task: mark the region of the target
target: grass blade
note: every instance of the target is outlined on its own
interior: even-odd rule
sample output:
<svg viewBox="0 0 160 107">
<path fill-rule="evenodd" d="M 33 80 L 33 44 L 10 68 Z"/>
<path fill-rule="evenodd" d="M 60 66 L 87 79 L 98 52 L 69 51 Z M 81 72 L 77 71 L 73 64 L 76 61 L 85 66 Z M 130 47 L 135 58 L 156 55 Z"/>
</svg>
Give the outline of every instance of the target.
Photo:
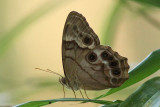
<svg viewBox="0 0 160 107">
<path fill-rule="evenodd" d="M 115 88 L 112 89 L 107 92 L 107 93 L 95 98 L 96 99 L 102 98 L 109 95 L 121 90 L 134 84 L 140 81 L 154 73 L 160 69 L 160 49 L 159 49 L 155 51 L 154 51 L 146 58 L 133 69 L 129 72 L 129 78 L 121 87 Z"/>
<path fill-rule="evenodd" d="M 56 99 L 48 100 L 34 101 L 28 102 L 26 103 L 13 106 L 14 107 L 37 107 L 47 105 L 53 103 L 63 101 L 61 102 L 68 101 L 80 101 L 91 102 L 101 104 L 111 105 L 112 104 L 118 104 L 119 102 L 118 100 L 117 102 L 115 101 L 116 102 L 101 100 L 94 100 L 90 99 L 76 98 L 62 98 L 60 99 Z"/>
</svg>

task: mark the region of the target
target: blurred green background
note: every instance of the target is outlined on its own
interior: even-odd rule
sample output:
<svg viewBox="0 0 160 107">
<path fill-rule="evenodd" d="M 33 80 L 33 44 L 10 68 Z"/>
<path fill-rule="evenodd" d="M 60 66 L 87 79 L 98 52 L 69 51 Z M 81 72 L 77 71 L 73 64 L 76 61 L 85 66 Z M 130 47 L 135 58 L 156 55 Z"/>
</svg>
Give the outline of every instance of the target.
<svg viewBox="0 0 160 107">
<path fill-rule="evenodd" d="M 125 3 L 120 0 L 102 0 L 97 2 L 97 0 L 33 0 L 24 1 L 20 0 L 0 0 L 0 106 L 7 105 L 12 105 L 34 100 L 42 100 L 58 98 L 63 98 L 63 93 L 61 84 L 59 84 L 57 76 L 49 73 L 36 70 L 35 68 L 50 69 L 63 75 L 63 71 L 61 57 L 61 45 L 63 28 L 66 18 L 70 11 L 76 11 L 82 13 L 86 18 L 89 24 L 94 30 L 99 37 L 102 44 L 110 45 L 115 51 L 128 58 L 131 69 L 142 60 L 151 52 L 160 48 L 160 11 L 158 7 L 152 7 L 145 4 L 139 4 L 138 2 L 132 1 Z M 146 80 L 160 74 L 160 72 L 157 72 L 143 81 L 124 90 L 103 99 L 112 100 L 118 99 L 123 100 L 141 84 Z M 57 107 L 72 107 L 76 106 L 79 107 L 83 105 L 74 102 L 60 103 L 52 104 Z M 108 90 L 104 90 L 100 91 L 87 91 L 89 97 L 93 98 L 106 92 Z M 74 97 L 74 96 L 71 90 L 66 89 L 66 97 Z M 87 103 L 82 106 L 98 107 L 98 104 Z M 81 97 L 78 91 L 76 96 Z"/>
</svg>

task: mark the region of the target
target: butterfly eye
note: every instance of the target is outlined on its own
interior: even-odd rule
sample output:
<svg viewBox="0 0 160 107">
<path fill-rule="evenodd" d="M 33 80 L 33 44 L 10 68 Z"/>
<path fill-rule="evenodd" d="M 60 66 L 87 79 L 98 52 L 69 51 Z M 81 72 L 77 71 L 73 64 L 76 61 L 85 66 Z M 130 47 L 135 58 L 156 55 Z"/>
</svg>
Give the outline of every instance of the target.
<svg viewBox="0 0 160 107">
<path fill-rule="evenodd" d="M 66 79 L 65 78 L 61 78 L 61 80 L 62 84 L 66 84 Z"/>
<path fill-rule="evenodd" d="M 91 45 L 92 43 L 92 38 L 87 36 L 86 35 L 83 39 L 83 43 L 86 45 Z"/>
<path fill-rule="evenodd" d="M 102 59 L 107 60 L 108 56 L 109 56 L 107 52 L 105 51 L 101 53 L 101 55 Z"/>
<path fill-rule="evenodd" d="M 88 55 L 88 60 L 91 62 L 93 62 L 97 60 L 97 55 L 93 52 Z"/>
</svg>

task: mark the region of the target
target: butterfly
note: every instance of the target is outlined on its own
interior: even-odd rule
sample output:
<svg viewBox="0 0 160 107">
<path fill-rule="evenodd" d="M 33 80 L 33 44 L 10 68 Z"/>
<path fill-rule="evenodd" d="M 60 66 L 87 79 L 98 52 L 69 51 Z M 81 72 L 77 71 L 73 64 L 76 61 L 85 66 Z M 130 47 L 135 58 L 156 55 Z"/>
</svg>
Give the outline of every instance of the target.
<svg viewBox="0 0 160 107">
<path fill-rule="evenodd" d="M 127 62 L 127 58 L 125 57 L 120 56 L 117 52 L 113 51 L 111 47 L 109 46 L 100 45 L 100 42 L 98 37 L 89 25 L 83 15 L 75 11 L 71 11 L 73 12 L 70 12 L 66 20 L 64 27 L 62 41 L 62 59 L 64 72 L 65 76 L 60 79 L 60 82 L 68 88 L 75 90 L 85 89 L 86 90 L 101 90 L 111 88 L 115 88 L 121 86 L 129 77 L 128 73 L 129 67 L 128 63 Z"/>
</svg>

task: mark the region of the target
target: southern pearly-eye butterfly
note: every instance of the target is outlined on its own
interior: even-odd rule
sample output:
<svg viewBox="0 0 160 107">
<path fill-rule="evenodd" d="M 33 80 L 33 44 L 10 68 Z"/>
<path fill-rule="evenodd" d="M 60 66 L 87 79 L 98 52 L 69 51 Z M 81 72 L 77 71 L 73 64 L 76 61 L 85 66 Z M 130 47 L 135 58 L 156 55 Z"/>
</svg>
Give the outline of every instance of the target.
<svg viewBox="0 0 160 107">
<path fill-rule="evenodd" d="M 121 86 L 128 78 L 129 76 L 128 74 L 129 66 L 127 62 L 127 58 L 121 56 L 116 52 L 112 50 L 109 46 L 100 45 L 100 42 L 98 37 L 89 25 L 86 20 L 84 16 L 83 17 L 80 13 L 73 11 L 71 12 L 70 12 L 66 20 L 63 33 L 62 42 L 62 58 L 65 77 L 61 78 L 60 82 L 70 89 L 75 90 L 83 89 L 88 90 L 100 90 L 109 88 L 113 88 Z"/>
</svg>

